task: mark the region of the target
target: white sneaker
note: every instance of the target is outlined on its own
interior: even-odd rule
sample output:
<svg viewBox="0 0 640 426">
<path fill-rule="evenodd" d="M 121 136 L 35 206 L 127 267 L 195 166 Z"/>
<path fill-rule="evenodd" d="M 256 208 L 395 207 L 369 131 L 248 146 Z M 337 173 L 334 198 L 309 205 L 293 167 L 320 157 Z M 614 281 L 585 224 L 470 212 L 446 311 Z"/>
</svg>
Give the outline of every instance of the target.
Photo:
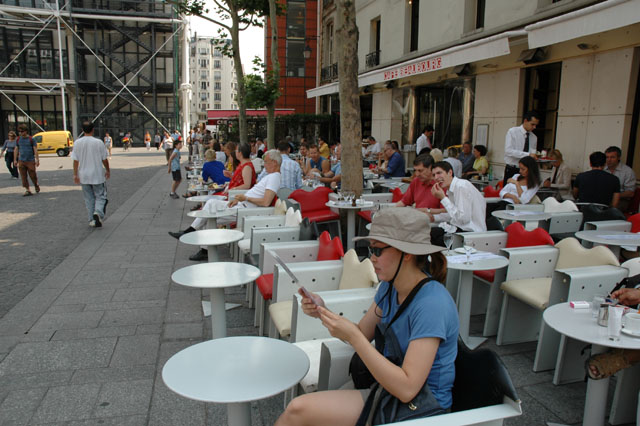
<svg viewBox="0 0 640 426">
<path fill-rule="evenodd" d="M 93 220 L 92 219 L 89 223 L 90 228 L 91 227 L 95 227 L 96 226 L 96 222 Z"/>
</svg>

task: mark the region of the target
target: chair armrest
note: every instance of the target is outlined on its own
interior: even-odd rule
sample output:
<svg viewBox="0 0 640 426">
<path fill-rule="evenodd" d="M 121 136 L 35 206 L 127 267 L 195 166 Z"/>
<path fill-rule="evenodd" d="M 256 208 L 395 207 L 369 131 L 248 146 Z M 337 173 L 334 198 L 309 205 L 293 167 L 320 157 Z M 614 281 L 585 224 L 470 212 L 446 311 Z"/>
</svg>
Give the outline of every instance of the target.
<svg viewBox="0 0 640 426">
<path fill-rule="evenodd" d="M 558 212 L 552 214 L 551 218 L 544 221 L 540 221 L 542 228 L 546 230 L 550 234 L 565 234 L 574 233 L 580 230 L 580 226 L 582 225 L 583 217 L 582 212 Z"/>
<path fill-rule="evenodd" d="M 244 222 L 244 218 L 250 216 L 265 216 L 274 214 L 274 207 L 250 207 L 244 208 L 237 209 L 237 216 L 236 214 L 237 222 L 237 229 L 242 229 Z"/>
<path fill-rule="evenodd" d="M 340 259 L 335 261 L 326 261 L 304 262 L 288 264 L 289 269 L 295 274 L 301 284 L 308 290 L 314 292 L 337 289 L 342 275 L 343 262 Z M 291 300 L 292 295 L 297 293 L 299 287 L 280 265 L 274 266 L 274 275 L 272 299 L 272 303 L 288 300 Z"/>
<path fill-rule="evenodd" d="M 488 231 L 484 232 L 462 232 L 454 234 L 454 238 L 452 248 L 462 247 L 465 242 L 474 248 L 481 251 L 486 251 L 497 254 L 500 249 L 505 247 L 506 245 L 508 234 L 502 231 Z"/>
<path fill-rule="evenodd" d="M 509 258 L 509 264 L 505 281 L 524 279 L 545 278 L 551 278 L 557 262 L 559 253 L 558 249 L 552 246 L 537 246 L 533 247 L 504 248 L 498 253 Z"/>
<path fill-rule="evenodd" d="M 300 232 L 299 226 L 288 227 L 269 228 L 256 228 L 251 230 L 251 236 L 250 234 L 251 242 L 250 251 L 251 255 L 255 255 L 258 256 L 260 252 L 260 247 L 262 243 L 279 242 L 285 242 L 298 241 Z"/>
<path fill-rule="evenodd" d="M 596 294 L 608 294 L 616 284 L 628 275 L 628 270 L 622 267 L 610 265 L 601 265 L 597 266 L 593 266 L 573 268 L 559 269 L 554 272 L 549 299 L 549 306 L 559 303 L 578 300 L 582 300 L 591 301 Z"/>
<path fill-rule="evenodd" d="M 318 391 L 339 389 L 343 385 L 349 380 L 348 370 L 350 361 L 355 351 L 352 346 L 337 339 L 327 341 L 322 343 L 320 359 L 318 383 Z"/>
<path fill-rule="evenodd" d="M 230 200 L 237 195 L 243 194 L 247 192 L 249 190 L 247 189 L 232 189 L 228 191 L 228 196 L 229 200 Z"/>
<path fill-rule="evenodd" d="M 514 204 L 510 203 L 506 206 L 507 210 L 519 210 L 534 211 L 538 211 L 543 212 L 544 210 L 544 205 L 542 204 Z"/>
<path fill-rule="evenodd" d="M 323 291 L 317 292 L 318 296 L 322 297 L 327 308 L 333 312 L 348 319 L 357 324 L 370 307 L 373 301 L 377 289 L 373 288 L 366 288 L 341 290 Z M 301 304 L 302 297 L 298 294 L 294 294 L 291 324 L 291 334 L 290 341 L 293 342 L 316 339 L 331 337 L 326 327 L 324 327 L 319 319 L 308 316 L 302 311 Z"/>
<path fill-rule="evenodd" d="M 391 193 L 375 193 L 370 194 L 362 194 L 361 198 L 367 201 L 372 201 L 376 203 L 391 203 L 393 198 L 393 194 Z"/>
<path fill-rule="evenodd" d="M 245 216 L 244 219 L 242 228 L 241 228 L 245 235 L 245 238 L 249 238 L 251 234 L 251 229 L 262 228 L 279 228 L 284 226 L 285 222 L 285 215 L 278 215 L 276 216 Z"/>
<path fill-rule="evenodd" d="M 600 221 L 586 222 L 583 230 L 599 230 L 616 231 L 629 232 L 632 226 L 631 222 L 623 220 L 608 220 L 604 221 Z"/>
<path fill-rule="evenodd" d="M 263 274 L 268 274 L 273 273 L 274 266 L 276 263 L 274 258 L 269 252 L 274 251 L 286 263 L 309 262 L 317 259 L 319 244 L 318 240 L 309 240 L 307 241 L 275 242 L 273 243 L 263 243 L 260 248 L 260 260 L 259 267 Z"/>
</svg>

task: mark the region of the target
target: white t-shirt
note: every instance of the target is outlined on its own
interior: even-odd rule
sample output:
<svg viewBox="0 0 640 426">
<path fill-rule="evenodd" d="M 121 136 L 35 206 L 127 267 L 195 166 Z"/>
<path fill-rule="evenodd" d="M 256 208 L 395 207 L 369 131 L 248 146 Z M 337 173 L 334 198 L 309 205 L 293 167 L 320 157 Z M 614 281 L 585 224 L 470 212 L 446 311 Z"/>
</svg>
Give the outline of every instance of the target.
<svg viewBox="0 0 640 426">
<path fill-rule="evenodd" d="M 281 176 L 280 172 L 275 172 L 267 175 L 262 179 L 253 187 L 246 192 L 245 196 L 249 198 L 256 198 L 260 199 L 264 197 L 266 190 L 270 190 L 276 193 L 280 188 L 280 182 Z M 249 201 L 245 201 L 246 207 L 257 207 L 257 205 Z"/>
<path fill-rule="evenodd" d="M 71 155 L 72 159 L 79 162 L 78 169 L 78 174 L 81 184 L 100 184 L 106 181 L 104 168 L 102 161 L 107 159 L 108 153 L 104 143 L 98 139 L 92 136 L 85 136 L 76 140 Z"/>
</svg>

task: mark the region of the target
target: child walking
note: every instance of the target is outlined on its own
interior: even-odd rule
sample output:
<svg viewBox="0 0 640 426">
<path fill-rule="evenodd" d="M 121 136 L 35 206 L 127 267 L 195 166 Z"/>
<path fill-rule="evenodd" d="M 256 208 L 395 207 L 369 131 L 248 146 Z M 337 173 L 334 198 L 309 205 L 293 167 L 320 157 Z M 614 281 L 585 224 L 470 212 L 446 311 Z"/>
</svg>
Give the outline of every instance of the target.
<svg viewBox="0 0 640 426">
<path fill-rule="evenodd" d="M 181 182 L 180 158 L 181 158 L 180 150 L 182 146 L 182 141 L 175 141 L 174 145 L 174 149 L 169 159 L 168 172 L 172 174 L 173 181 L 171 188 L 170 197 L 174 199 L 178 199 L 179 197 L 176 192 L 177 189 Z"/>
</svg>

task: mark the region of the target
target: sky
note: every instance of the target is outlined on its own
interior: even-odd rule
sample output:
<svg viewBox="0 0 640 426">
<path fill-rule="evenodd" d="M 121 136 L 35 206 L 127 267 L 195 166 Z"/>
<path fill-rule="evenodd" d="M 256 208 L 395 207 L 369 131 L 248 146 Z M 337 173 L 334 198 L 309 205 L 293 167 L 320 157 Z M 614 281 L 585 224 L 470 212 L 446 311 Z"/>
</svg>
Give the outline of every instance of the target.
<svg viewBox="0 0 640 426">
<path fill-rule="evenodd" d="M 251 27 L 246 30 L 240 32 L 240 51 L 245 73 L 248 74 L 253 73 L 253 58 L 257 56 L 264 60 L 264 28 L 256 27 Z M 200 36 L 218 36 L 218 26 L 208 21 L 194 16 L 190 18 L 190 24 L 191 34 L 197 33 Z M 214 19 L 218 19 L 214 12 L 210 12 L 209 16 Z"/>
</svg>

